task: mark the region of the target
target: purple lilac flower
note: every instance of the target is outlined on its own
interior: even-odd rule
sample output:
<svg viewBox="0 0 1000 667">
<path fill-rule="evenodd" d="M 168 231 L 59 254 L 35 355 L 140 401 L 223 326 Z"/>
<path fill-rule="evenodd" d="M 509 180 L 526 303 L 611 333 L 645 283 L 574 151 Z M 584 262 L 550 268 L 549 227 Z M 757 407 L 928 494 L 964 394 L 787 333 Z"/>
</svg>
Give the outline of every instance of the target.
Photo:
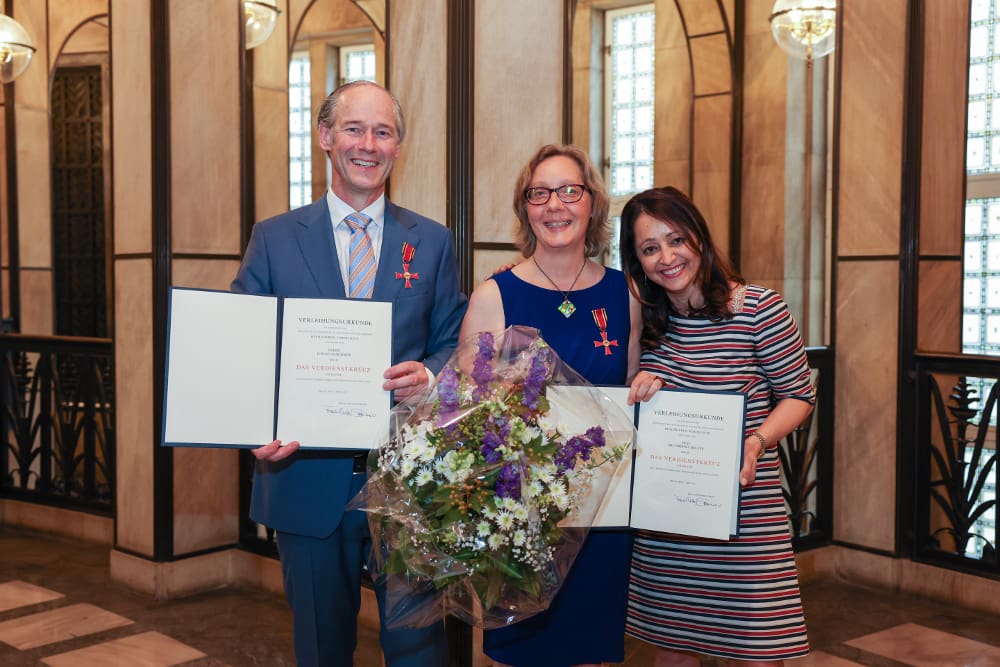
<svg viewBox="0 0 1000 667">
<path fill-rule="evenodd" d="M 531 366 L 524 382 L 522 400 L 522 404 L 532 410 L 537 409 L 538 405 L 538 400 L 545 381 L 547 378 L 547 368 L 546 363 L 548 356 L 546 349 L 542 349 L 533 357 Z"/>
<path fill-rule="evenodd" d="M 437 386 L 441 412 L 453 412 L 457 410 L 459 401 L 458 396 L 459 380 L 457 372 L 448 365 L 439 373 L 437 381 Z"/>
<path fill-rule="evenodd" d="M 590 460 L 593 449 L 605 447 L 604 431 L 599 427 L 592 427 L 582 436 L 574 436 L 570 438 L 559 448 L 554 459 L 559 474 L 569 469 L 574 469 L 578 457 L 585 461 Z"/>
<path fill-rule="evenodd" d="M 496 450 L 506 442 L 509 437 L 511 427 L 509 422 L 505 416 L 501 415 L 493 415 L 488 419 L 484 429 L 483 442 L 481 449 L 482 454 L 488 463 L 496 463 L 500 461 L 501 456 Z"/>
<path fill-rule="evenodd" d="M 505 498 L 509 497 L 519 501 L 521 497 L 521 472 L 518 466 L 510 464 L 505 464 L 501 470 L 496 486 L 496 494 L 498 498 Z"/>
<path fill-rule="evenodd" d="M 489 363 L 492 361 L 494 353 L 493 349 L 494 341 L 492 334 L 488 332 L 483 332 L 479 334 L 478 343 L 478 350 L 474 362 L 472 372 L 472 376 L 476 384 L 473 394 L 474 399 L 479 400 L 488 394 L 488 384 L 492 378 L 492 369 Z"/>
<path fill-rule="evenodd" d="M 498 463 L 501 459 L 501 454 L 496 450 L 505 443 L 502 438 L 496 433 L 489 431 L 485 431 L 483 437 L 481 451 L 487 463 L 493 464 Z"/>
</svg>

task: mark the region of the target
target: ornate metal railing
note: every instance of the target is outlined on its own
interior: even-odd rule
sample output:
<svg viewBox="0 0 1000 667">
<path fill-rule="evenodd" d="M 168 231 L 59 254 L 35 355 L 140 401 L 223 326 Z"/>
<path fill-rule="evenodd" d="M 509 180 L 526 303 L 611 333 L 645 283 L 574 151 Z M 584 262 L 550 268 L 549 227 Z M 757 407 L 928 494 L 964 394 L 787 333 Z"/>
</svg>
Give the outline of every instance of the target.
<svg viewBox="0 0 1000 667">
<path fill-rule="evenodd" d="M 1000 576 L 1000 562 L 997 557 L 997 502 L 998 472 L 996 423 L 1000 357 L 918 354 L 916 358 L 917 402 L 917 435 L 915 445 L 915 559 L 960 570 Z"/>
<path fill-rule="evenodd" d="M 835 363 L 832 349 L 819 347 L 806 350 L 810 366 L 813 370 L 813 381 L 816 392 L 816 406 L 808 418 L 794 431 L 779 443 L 779 457 L 782 468 L 783 490 L 795 552 L 828 544 L 832 538 L 834 412 L 833 408 Z"/>
<path fill-rule="evenodd" d="M 0 334 L 0 400 L 0 441 L 4 447 L 0 459 L 0 496 L 86 510 L 108 515 L 113 514 L 115 461 L 112 343 L 107 339 Z"/>
</svg>

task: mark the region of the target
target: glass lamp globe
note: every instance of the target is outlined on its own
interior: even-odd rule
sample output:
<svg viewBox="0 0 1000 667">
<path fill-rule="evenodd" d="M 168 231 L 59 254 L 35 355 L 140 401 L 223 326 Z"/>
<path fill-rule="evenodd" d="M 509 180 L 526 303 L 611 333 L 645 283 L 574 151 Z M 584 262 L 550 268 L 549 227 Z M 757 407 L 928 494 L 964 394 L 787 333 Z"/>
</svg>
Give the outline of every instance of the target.
<svg viewBox="0 0 1000 667">
<path fill-rule="evenodd" d="M 26 69 L 36 49 L 24 28 L 10 17 L 0 14 L 0 83 L 10 83 Z"/>
<path fill-rule="evenodd" d="M 274 0 L 245 0 L 244 5 L 245 23 L 245 49 L 252 49 L 258 46 L 268 39 L 275 27 L 277 18 L 280 12 L 276 5 Z"/>
<path fill-rule="evenodd" d="M 790 55 L 800 59 L 811 60 L 821 58 L 832 52 L 835 46 L 836 10 L 836 0 L 776 0 L 770 18 L 772 33 L 779 46 Z"/>
</svg>

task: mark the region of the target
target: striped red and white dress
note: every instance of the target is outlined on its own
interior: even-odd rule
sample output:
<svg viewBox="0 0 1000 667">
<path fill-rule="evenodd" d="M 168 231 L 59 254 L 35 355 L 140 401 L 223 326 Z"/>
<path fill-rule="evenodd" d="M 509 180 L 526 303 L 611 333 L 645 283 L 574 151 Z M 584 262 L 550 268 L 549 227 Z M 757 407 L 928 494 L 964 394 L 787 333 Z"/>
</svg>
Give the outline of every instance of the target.
<svg viewBox="0 0 1000 667">
<path fill-rule="evenodd" d="M 756 482 L 742 493 L 738 539 L 727 542 L 696 539 L 639 530 L 634 539 L 626 633 L 661 647 L 742 660 L 775 660 L 805 656 L 809 649 L 794 558 L 781 488 L 777 450 L 772 443 L 758 465 Z M 668 387 L 742 392 L 747 394 L 746 435 L 759 426 L 768 414 L 771 397 L 815 401 L 810 373 L 799 331 L 782 298 L 775 291 L 752 284 L 737 290 L 731 305 L 734 318 L 715 322 L 702 318 L 672 317 L 671 326 L 659 348 L 643 352 L 642 368 L 662 378 Z"/>
</svg>

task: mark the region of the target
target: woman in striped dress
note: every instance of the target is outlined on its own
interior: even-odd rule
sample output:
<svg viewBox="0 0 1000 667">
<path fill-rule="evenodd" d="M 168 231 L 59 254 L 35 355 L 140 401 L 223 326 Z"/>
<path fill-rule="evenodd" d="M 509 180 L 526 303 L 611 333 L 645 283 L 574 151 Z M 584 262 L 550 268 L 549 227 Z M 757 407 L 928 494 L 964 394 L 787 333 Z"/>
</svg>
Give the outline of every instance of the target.
<svg viewBox="0 0 1000 667">
<path fill-rule="evenodd" d="M 794 559 L 779 477 L 778 441 L 790 433 L 811 411 L 815 399 L 804 349 L 798 329 L 778 293 L 744 281 L 713 244 L 705 219 L 688 197 L 669 186 L 640 193 L 627 202 L 621 217 L 621 260 L 633 292 L 642 304 L 643 318 L 641 371 L 632 382 L 631 399 L 646 400 L 662 387 L 744 392 L 747 397 L 739 538 L 724 542 L 642 531 L 635 535 L 626 633 L 657 646 L 655 667 L 699 665 L 701 654 L 720 657 L 742 665 L 781 666 L 783 659 L 803 656 L 809 651 Z"/>
</svg>

